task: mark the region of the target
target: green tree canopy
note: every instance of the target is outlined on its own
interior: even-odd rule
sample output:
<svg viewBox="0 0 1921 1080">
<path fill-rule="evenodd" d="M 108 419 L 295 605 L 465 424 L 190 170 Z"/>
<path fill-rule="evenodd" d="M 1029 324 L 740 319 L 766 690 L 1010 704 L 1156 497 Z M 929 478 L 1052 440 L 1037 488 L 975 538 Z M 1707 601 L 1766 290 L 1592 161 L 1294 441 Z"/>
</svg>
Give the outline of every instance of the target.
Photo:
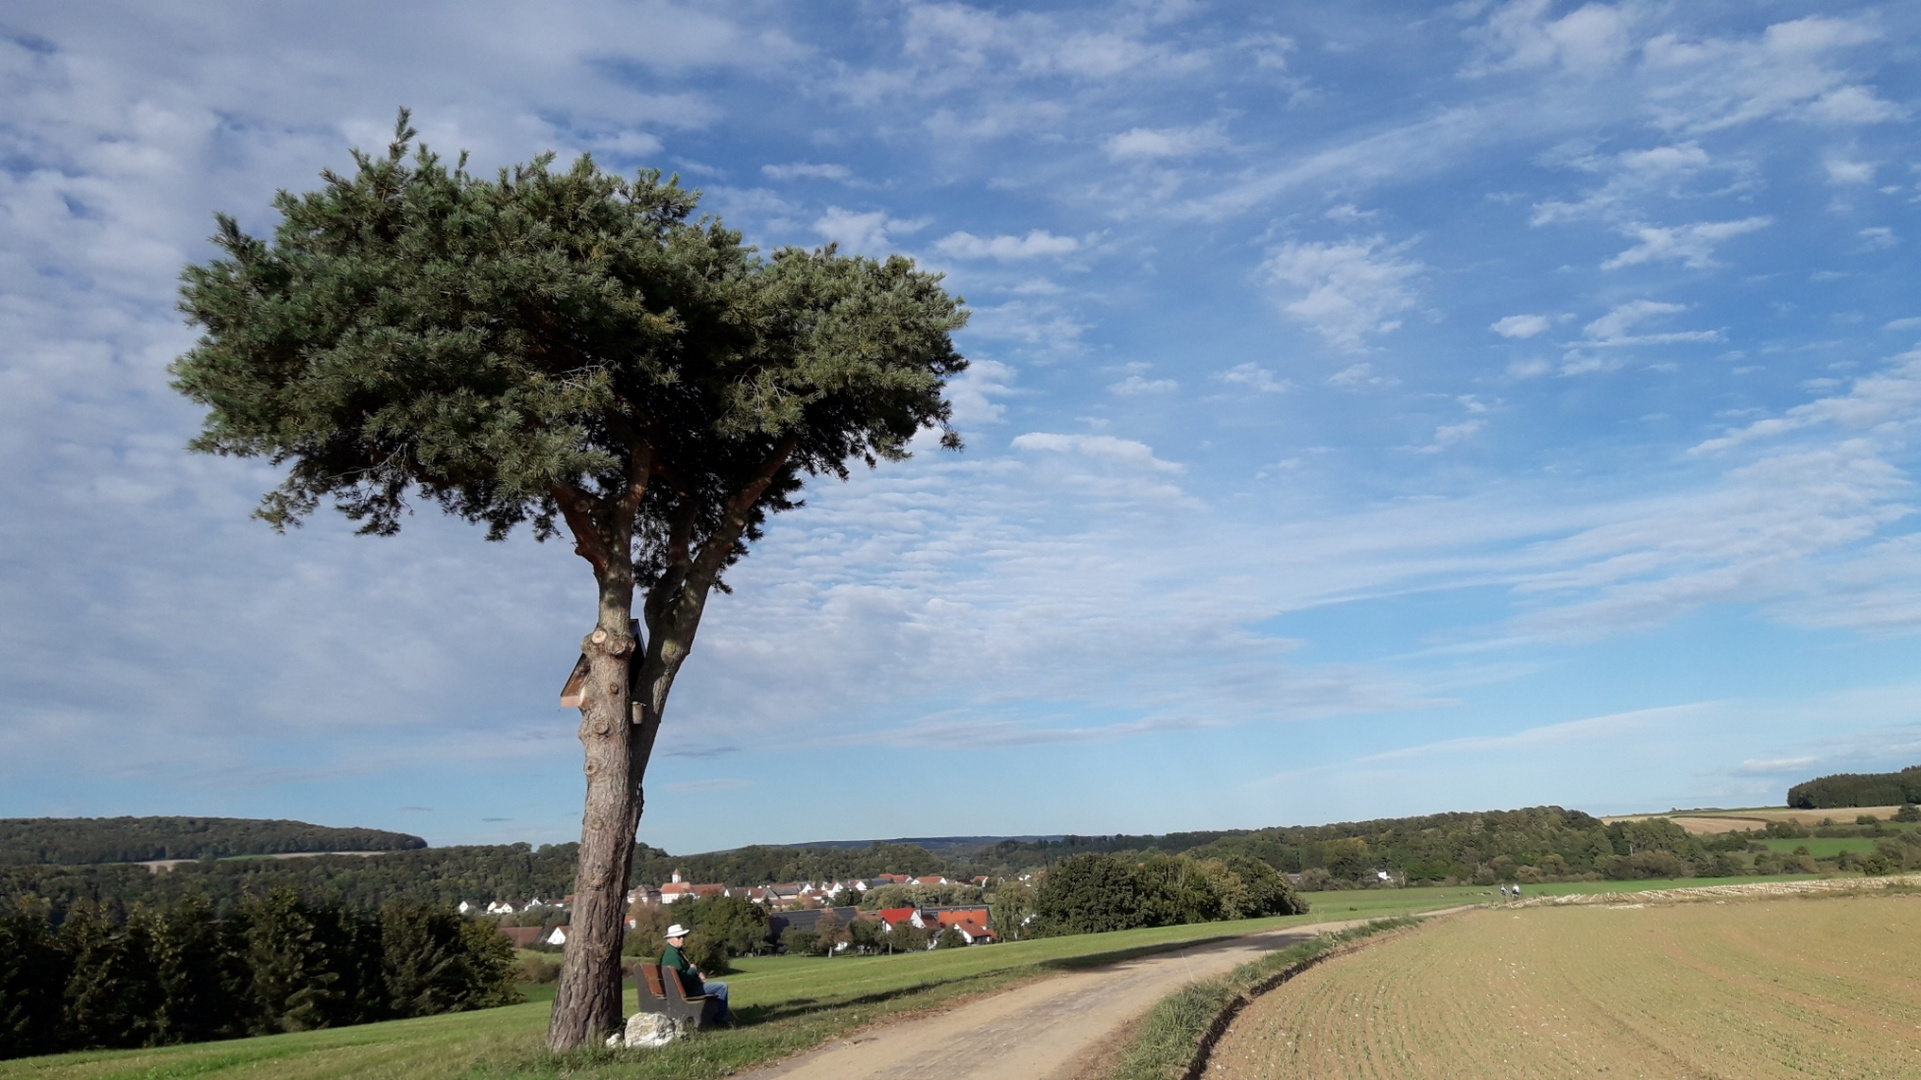
<svg viewBox="0 0 1921 1080">
<path fill-rule="evenodd" d="M 905 258 L 872 259 L 787 247 L 764 258 L 714 218 L 695 218 L 697 194 L 650 170 L 629 179 L 602 172 L 588 156 L 557 172 L 550 154 L 483 179 L 418 147 L 404 111 L 386 155 L 354 154 L 356 168 L 305 194 L 280 193 L 272 241 L 247 235 L 231 217 L 219 218 L 219 258 L 185 269 L 181 308 L 206 333 L 172 368 L 178 390 L 210 409 L 195 450 L 267 458 L 287 471 L 257 512 L 277 529 L 299 522 L 328 500 L 369 534 L 395 533 L 416 498 L 485 527 L 493 540 L 526 522 L 541 539 L 566 531 L 595 574 L 599 607 L 576 677 L 588 782 L 573 928 L 548 1041 L 558 1050 L 581 1046 L 618 1023 L 622 897 L 642 806 L 641 783 L 671 686 L 692 645 L 707 598 L 772 513 L 795 507 L 803 478 L 904 457 L 910 440 L 929 427 L 956 448 L 943 382 L 966 366 L 948 336 L 965 321 L 959 300 Z"/>
</svg>

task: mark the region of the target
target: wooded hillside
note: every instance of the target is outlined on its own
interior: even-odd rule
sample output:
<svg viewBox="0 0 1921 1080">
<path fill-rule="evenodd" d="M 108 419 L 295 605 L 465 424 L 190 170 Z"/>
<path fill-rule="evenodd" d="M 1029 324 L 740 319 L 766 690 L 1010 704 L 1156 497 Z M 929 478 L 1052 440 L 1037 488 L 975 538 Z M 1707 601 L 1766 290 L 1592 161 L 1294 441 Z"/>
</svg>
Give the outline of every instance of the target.
<svg viewBox="0 0 1921 1080">
<path fill-rule="evenodd" d="M 427 842 L 420 837 L 375 829 L 326 827 L 297 821 L 206 817 L 116 817 L 112 818 L 40 818 L 0 819 L 0 865 L 70 865 L 281 854 L 304 852 L 389 851 L 425 848 Z"/>
<path fill-rule="evenodd" d="M 1898 772 L 1873 774 L 1836 774 L 1817 778 L 1794 786 L 1788 792 L 1787 803 L 1791 808 L 1820 809 L 1894 805 L 1906 803 L 1921 803 L 1921 766 L 1911 766 Z"/>
</svg>

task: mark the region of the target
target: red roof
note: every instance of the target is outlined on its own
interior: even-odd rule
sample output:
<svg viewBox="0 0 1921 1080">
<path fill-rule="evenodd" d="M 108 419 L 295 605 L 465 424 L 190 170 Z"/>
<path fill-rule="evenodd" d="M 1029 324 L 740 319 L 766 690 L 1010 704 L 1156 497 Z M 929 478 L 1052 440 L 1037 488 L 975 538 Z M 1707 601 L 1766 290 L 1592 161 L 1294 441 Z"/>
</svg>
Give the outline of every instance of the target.
<svg viewBox="0 0 1921 1080">
<path fill-rule="evenodd" d="M 878 914 L 880 919 L 886 924 L 891 925 L 910 919 L 917 909 L 911 907 L 882 909 Z"/>
<path fill-rule="evenodd" d="M 943 910 L 935 913 L 938 923 L 943 927 L 962 923 L 979 924 L 984 928 L 989 918 L 988 908 L 976 908 Z"/>
</svg>

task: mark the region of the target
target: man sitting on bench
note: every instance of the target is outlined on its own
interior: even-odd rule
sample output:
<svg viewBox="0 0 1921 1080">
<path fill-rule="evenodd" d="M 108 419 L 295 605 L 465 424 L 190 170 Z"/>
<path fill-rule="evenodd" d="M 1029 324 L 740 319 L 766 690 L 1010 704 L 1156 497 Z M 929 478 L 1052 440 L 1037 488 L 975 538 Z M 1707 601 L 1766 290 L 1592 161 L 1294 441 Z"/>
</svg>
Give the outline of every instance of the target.
<svg viewBox="0 0 1921 1080">
<path fill-rule="evenodd" d="M 706 980 L 706 975 L 688 961 L 683 952 L 688 932 L 686 928 L 677 923 L 669 927 L 665 935 L 667 944 L 662 954 L 660 963 L 663 969 L 674 969 L 687 996 L 706 995 L 715 997 L 720 1004 L 716 1022 L 727 1023 L 729 1019 L 728 988 L 725 982 Z"/>
</svg>

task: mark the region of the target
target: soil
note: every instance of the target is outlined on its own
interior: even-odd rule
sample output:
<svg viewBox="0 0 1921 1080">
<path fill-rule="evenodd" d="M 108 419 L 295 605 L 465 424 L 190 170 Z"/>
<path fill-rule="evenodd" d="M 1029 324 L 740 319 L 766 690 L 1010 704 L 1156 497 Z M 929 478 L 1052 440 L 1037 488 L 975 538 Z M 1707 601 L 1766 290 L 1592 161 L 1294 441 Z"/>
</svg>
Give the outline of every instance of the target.
<svg viewBox="0 0 1921 1080">
<path fill-rule="evenodd" d="M 1921 1077 L 1921 1006 L 1914 972 L 1921 969 L 1921 897 L 1863 891 L 1817 900 L 1746 890 L 1739 885 L 1661 900 L 1637 893 L 1633 903 L 1499 908 L 1479 911 L 1312 969 L 1247 1007 L 1216 1047 L 1204 1075 L 1211 1080 L 1480 1080 L 1486 1077 L 1637 1077 L 1768 1080 L 1802 1077 Z"/>
<path fill-rule="evenodd" d="M 1191 981 L 1220 975 L 1267 952 L 1357 923 L 1337 922 L 1263 933 L 1181 949 L 1059 975 L 960 1004 L 944 1012 L 865 1030 L 847 1039 L 771 1067 L 744 1074 L 757 1080 L 842 1080 L 938 1078 L 942 1080 L 1095 1080 L 1117 1065 L 1137 1022 L 1161 999 Z"/>
<path fill-rule="evenodd" d="M 1641 821 L 1657 817 L 1667 817 L 1687 833 L 1698 835 L 1706 835 L 1762 829 L 1771 821 L 1791 822 L 1807 828 L 1818 827 L 1825 818 L 1838 824 L 1853 825 L 1859 815 L 1870 815 L 1887 822 L 1898 809 L 1898 805 L 1817 810 L 1778 809 L 1731 811 L 1726 813 L 1648 814 L 1604 817 L 1600 819 L 1605 823 Z"/>
</svg>

